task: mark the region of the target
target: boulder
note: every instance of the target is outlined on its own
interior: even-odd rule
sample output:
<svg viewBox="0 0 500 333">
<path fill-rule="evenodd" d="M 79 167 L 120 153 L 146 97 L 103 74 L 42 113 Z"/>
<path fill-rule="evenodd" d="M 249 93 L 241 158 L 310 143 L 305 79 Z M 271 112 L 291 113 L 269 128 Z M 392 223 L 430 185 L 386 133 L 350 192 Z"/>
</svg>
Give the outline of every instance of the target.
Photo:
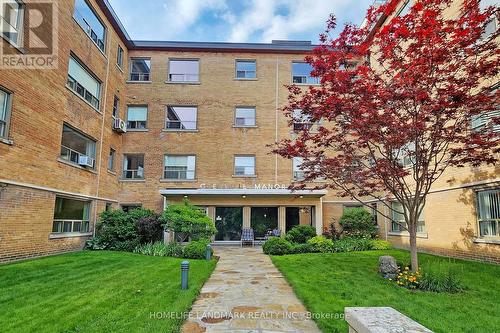
<svg viewBox="0 0 500 333">
<path fill-rule="evenodd" d="M 383 277 L 388 279 L 392 279 L 396 278 L 398 271 L 398 267 L 395 258 L 391 256 L 383 256 L 379 257 L 379 271 L 382 275 Z"/>
</svg>

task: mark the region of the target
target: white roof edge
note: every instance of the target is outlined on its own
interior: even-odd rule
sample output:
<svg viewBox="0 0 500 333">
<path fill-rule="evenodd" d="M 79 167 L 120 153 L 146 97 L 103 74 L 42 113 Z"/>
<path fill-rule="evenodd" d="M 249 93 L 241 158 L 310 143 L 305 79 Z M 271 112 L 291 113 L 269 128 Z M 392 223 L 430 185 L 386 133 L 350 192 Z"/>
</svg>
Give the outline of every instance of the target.
<svg viewBox="0 0 500 333">
<path fill-rule="evenodd" d="M 298 190 L 294 191 L 287 189 L 162 189 L 158 192 L 163 195 L 293 195 L 316 196 L 322 196 L 327 194 L 327 190 Z"/>
</svg>

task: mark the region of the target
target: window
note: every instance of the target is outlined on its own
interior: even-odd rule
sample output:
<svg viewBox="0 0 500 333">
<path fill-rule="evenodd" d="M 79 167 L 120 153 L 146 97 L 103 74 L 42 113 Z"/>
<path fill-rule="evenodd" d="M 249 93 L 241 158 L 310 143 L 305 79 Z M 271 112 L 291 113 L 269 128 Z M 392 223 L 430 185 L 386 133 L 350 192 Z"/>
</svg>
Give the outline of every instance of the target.
<svg viewBox="0 0 500 333">
<path fill-rule="evenodd" d="M 300 109 L 295 109 L 293 112 L 293 131 L 297 132 L 301 131 L 308 130 L 312 127 L 313 123 L 308 115 L 306 115 L 302 114 L 302 110 Z"/>
<path fill-rule="evenodd" d="M 115 94 L 113 103 L 112 116 L 113 120 L 117 118 L 119 118 L 119 105 L 120 101 L 118 97 Z"/>
<path fill-rule="evenodd" d="M 235 167 L 234 172 L 235 176 L 255 176 L 255 156 L 235 156 L 235 160 L 234 161 Z"/>
<path fill-rule="evenodd" d="M 312 67 L 310 64 L 303 62 L 293 62 L 292 65 L 292 82 L 295 84 L 318 84 L 319 82 L 319 78 L 311 76 Z"/>
<path fill-rule="evenodd" d="M 124 155 L 123 166 L 123 179 L 144 179 L 144 155 L 140 154 L 128 154 Z"/>
<path fill-rule="evenodd" d="M 116 151 L 112 148 L 110 148 L 110 152 L 108 158 L 108 170 L 113 171 L 114 171 L 115 167 L 115 159 Z"/>
<path fill-rule="evenodd" d="M 14 0 L 4 1 L 0 2 L 0 31 L 2 35 L 8 42 L 17 47 L 19 47 L 21 43 L 22 39 L 22 33 L 24 13 L 24 5 L 20 1 Z"/>
<path fill-rule="evenodd" d="M 398 202 L 392 202 L 392 219 L 393 219 L 391 227 L 391 231 L 393 232 L 397 232 L 406 231 L 399 225 L 402 224 L 406 226 L 406 224 L 405 219 L 403 213 L 403 206 Z M 425 223 L 422 214 L 420 214 L 417 224 L 417 233 L 424 233 L 425 231 Z M 401 224 L 399 224 L 395 222 L 399 222 Z"/>
<path fill-rule="evenodd" d="M 496 110 L 487 112 L 474 116 L 471 121 L 471 129 L 474 131 L 478 131 L 486 129 L 490 129 L 493 132 L 500 132 L 500 124 L 493 124 L 493 119 L 500 116 L 500 104 Z M 496 83 L 492 88 L 492 94 L 495 94 L 500 85 L 500 83 Z"/>
<path fill-rule="evenodd" d="M 195 180 L 195 163 L 197 157 L 193 156 L 166 155 L 165 154 L 164 165 L 164 179 L 175 180 Z"/>
<path fill-rule="evenodd" d="M 404 16 L 408 14 L 411 8 L 411 0 L 405 0 L 404 4 L 403 5 L 399 11 L 397 15 L 398 16 Z"/>
<path fill-rule="evenodd" d="M 107 211 L 107 212 L 112 210 L 112 204 L 110 203 L 106 203 L 105 207 L 105 211 Z"/>
<path fill-rule="evenodd" d="M 98 17 L 90 6 L 86 0 L 75 0 L 75 6 L 74 17 L 77 22 L 94 42 L 98 46 L 100 50 L 104 52 L 105 46 L 106 30 L 104 26 Z"/>
<path fill-rule="evenodd" d="M 477 192 L 477 211 L 480 235 L 482 237 L 500 237 L 500 189 L 492 189 L 494 190 L 481 191 Z"/>
<path fill-rule="evenodd" d="M 54 233 L 87 233 L 90 229 L 90 202 L 60 197 L 56 197 L 55 207 L 54 211 L 53 230 Z"/>
<path fill-rule="evenodd" d="M 8 137 L 9 121 L 10 117 L 11 103 L 11 94 L 5 91 L 0 88 L 0 138 L 7 139 Z"/>
<path fill-rule="evenodd" d="M 168 130 L 196 130 L 197 126 L 197 107 L 189 106 L 168 106 L 167 109 L 166 123 L 165 128 Z"/>
<path fill-rule="evenodd" d="M 123 204 L 125 205 L 121 205 L 121 209 L 125 212 L 129 212 L 135 209 L 138 209 L 142 207 L 142 205 L 140 204 Z"/>
<path fill-rule="evenodd" d="M 100 103 L 99 99 L 101 86 L 100 82 L 95 79 L 93 75 L 89 72 L 76 60 L 71 55 L 69 62 L 68 75 L 68 79 L 67 83 L 69 88 L 84 99 L 91 105 L 96 109 L 99 109 L 99 105 Z"/>
<path fill-rule="evenodd" d="M 136 82 L 147 82 L 151 80 L 150 76 L 151 68 L 150 58 L 130 58 L 130 75 L 129 80 Z"/>
<path fill-rule="evenodd" d="M 147 116 L 148 110 L 147 106 L 130 106 L 128 107 L 127 116 L 127 128 L 132 130 L 137 129 L 146 129 L 147 127 Z"/>
<path fill-rule="evenodd" d="M 481 40 L 483 40 L 483 41 L 488 39 L 495 34 L 498 28 L 499 23 L 497 18 L 495 14 L 487 24 L 485 28 L 485 30 L 481 36 Z M 479 6 L 482 11 L 486 10 L 489 6 L 497 6 L 498 8 L 498 1 L 496 0 L 480 0 Z"/>
<path fill-rule="evenodd" d="M 118 44 L 117 53 L 117 65 L 121 68 L 123 68 L 123 60 L 124 52 L 123 48 L 119 45 Z"/>
<path fill-rule="evenodd" d="M 402 147 L 398 150 L 395 150 L 395 155 L 396 153 L 398 158 L 399 164 L 403 167 L 408 167 L 412 166 L 415 162 L 415 156 L 413 156 L 414 153 L 416 149 L 415 147 L 415 143 L 414 142 L 410 142 Z"/>
<path fill-rule="evenodd" d="M 301 169 L 301 166 L 303 162 L 303 158 L 301 157 L 293 157 L 292 161 L 293 169 L 293 177 L 294 181 L 299 181 L 304 179 L 305 178 L 305 174 L 304 170 Z"/>
<path fill-rule="evenodd" d="M 94 168 L 96 152 L 96 142 L 66 125 L 63 125 L 62 141 L 60 158 L 67 161 L 90 168 Z"/>
<path fill-rule="evenodd" d="M 199 82 L 199 60 L 169 60 L 169 75 L 168 80 L 171 82 Z"/>
<path fill-rule="evenodd" d="M 241 127 L 250 126 L 256 126 L 256 111 L 255 107 L 236 107 L 235 112 L 235 126 Z"/>
<path fill-rule="evenodd" d="M 237 60 L 236 63 L 236 78 L 239 79 L 251 79 L 256 78 L 256 61 L 254 60 Z"/>
</svg>

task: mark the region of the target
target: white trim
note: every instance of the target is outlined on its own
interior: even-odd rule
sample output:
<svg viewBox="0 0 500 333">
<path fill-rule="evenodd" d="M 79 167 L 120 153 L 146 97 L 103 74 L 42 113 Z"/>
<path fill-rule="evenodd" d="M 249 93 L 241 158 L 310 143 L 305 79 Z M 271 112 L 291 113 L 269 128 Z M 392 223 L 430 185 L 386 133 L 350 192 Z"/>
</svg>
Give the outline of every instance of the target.
<svg viewBox="0 0 500 333">
<path fill-rule="evenodd" d="M 287 189 L 162 189 L 159 191 L 161 195 L 280 195 L 297 196 L 301 195 L 308 196 L 314 196 L 321 197 L 326 194 L 327 194 L 327 190 L 300 190 L 294 191 Z"/>
<path fill-rule="evenodd" d="M 56 194 L 59 194 L 77 198 L 104 201 L 118 203 L 118 201 L 113 199 L 94 196 L 65 191 L 60 190 L 48 187 L 25 183 L 4 179 L 0 179 L 0 183 L 3 183 L 11 185 L 29 188 L 45 191 L 52 192 Z"/>
</svg>

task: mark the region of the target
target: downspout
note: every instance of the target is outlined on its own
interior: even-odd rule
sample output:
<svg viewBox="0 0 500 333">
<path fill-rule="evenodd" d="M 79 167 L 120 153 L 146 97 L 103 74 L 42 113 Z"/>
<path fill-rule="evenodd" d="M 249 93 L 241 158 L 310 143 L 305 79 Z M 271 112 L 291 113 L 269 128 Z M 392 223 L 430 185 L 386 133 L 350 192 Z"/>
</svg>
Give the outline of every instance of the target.
<svg viewBox="0 0 500 333">
<path fill-rule="evenodd" d="M 275 142 L 278 142 L 278 131 L 279 109 L 279 60 L 279 56 L 276 56 L 276 74 L 275 78 L 276 82 L 275 91 Z M 274 153 L 275 159 L 275 182 L 277 185 L 278 181 L 278 155 Z"/>
</svg>

